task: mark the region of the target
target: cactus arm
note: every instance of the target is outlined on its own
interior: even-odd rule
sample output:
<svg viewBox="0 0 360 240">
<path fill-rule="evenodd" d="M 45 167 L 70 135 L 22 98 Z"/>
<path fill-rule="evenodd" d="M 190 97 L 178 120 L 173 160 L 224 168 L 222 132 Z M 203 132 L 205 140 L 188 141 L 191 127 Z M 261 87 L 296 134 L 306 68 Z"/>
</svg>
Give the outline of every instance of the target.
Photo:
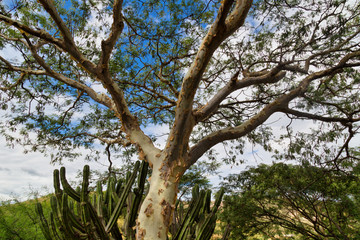
<svg viewBox="0 0 360 240">
<path fill-rule="evenodd" d="M 221 188 L 217 195 L 212 211 L 215 213 L 216 213 L 220 205 L 225 191 L 224 188 Z"/>
<path fill-rule="evenodd" d="M 61 239 L 67 239 L 69 238 L 68 233 L 63 229 L 67 229 L 66 228 L 64 224 L 63 215 L 61 211 L 62 197 L 63 194 L 62 193 L 60 198 L 60 196 L 52 196 L 50 199 L 50 203 L 53 215 L 54 215 L 55 222 L 58 224 L 58 229 L 61 229 L 60 234 L 61 232 Z"/>
<path fill-rule="evenodd" d="M 127 214 L 129 217 L 126 218 L 128 227 L 131 228 L 136 225 L 136 220 L 141 201 L 143 196 L 146 179 L 147 174 L 149 165 L 149 163 L 142 160 L 139 173 L 137 181 L 137 188 L 134 189 L 134 194 L 132 198 L 130 209 L 130 210 Z"/>
<path fill-rule="evenodd" d="M 85 233 L 85 229 L 84 227 L 72 211 L 68 211 L 67 215 L 68 215 L 69 220 L 71 221 L 72 225 L 73 226 L 77 229 L 82 233 Z"/>
<path fill-rule="evenodd" d="M 188 233 L 187 234 L 187 229 L 191 229 L 190 228 L 198 217 L 201 209 L 204 202 L 205 193 L 206 192 L 202 190 L 199 194 L 199 188 L 195 186 L 193 190 L 193 197 L 188 210 L 180 227 L 174 239 L 175 240 L 185 239 L 185 237 Z"/>
<path fill-rule="evenodd" d="M 204 203 L 200 212 L 204 214 L 206 214 L 210 213 L 211 196 L 211 190 L 207 190 L 205 194 L 204 201 Z"/>
<path fill-rule="evenodd" d="M 81 211 L 81 219 L 83 224 L 85 228 L 85 231 L 90 235 L 92 234 L 91 225 L 90 214 L 87 208 L 88 200 L 88 190 L 89 180 L 90 170 L 88 165 L 85 165 L 83 169 L 83 179 L 81 191 L 80 195 L 81 205 L 80 203 Z"/>
<path fill-rule="evenodd" d="M 36 203 L 36 210 L 38 217 L 39 215 L 40 221 L 40 226 L 44 236 L 47 240 L 52 240 L 51 234 L 50 231 L 49 226 L 45 217 L 44 216 L 42 207 L 40 203 Z"/>
<path fill-rule="evenodd" d="M 138 177 L 137 183 L 138 185 L 136 186 L 140 189 L 143 189 L 145 184 L 147 174 L 148 170 L 149 163 L 144 161 L 142 161 L 140 169 L 140 173 Z"/>
<path fill-rule="evenodd" d="M 58 240 L 66 240 L 60 236 L 59 235 L 57 231 L 54 219 L 54 215 L 53 212 L 50 212 L 50 230 L 52 233 L 53 239 Z"/>
<path fill-rule="evenodd" d="M 101 221 L 92 205 L 88 203 L 86 206 L 88 209 L 89 214 L 92 221 L 94 225 L 95 229 L 98 234 L 100 239 L 103 240 L 110 240 L 109 236 L 105 230 L 104 226 Z"/>
<path fill-rule="evenodd" d="M 117 204 L 112 214 L 106 227 L 106 231 L 109 232 L 110 232 L 112 228 L 117 221 L 121 213 L 121 211 L 130 191 L 132 186 L 134 182 L 139 168 L 140 162 L 136 162 L 133 172 L 130 177 L 120 197 L 120 199 Z"/>
<path fill-rule="evenodd" d="M 57 169 L 55 169 L 53 173 L 53 183 L 55 191 L 55 195 L 59 203 L 61 203 L 62 195 L 63 192 L 60 186 L 60 181 L 59 170 Z"/>
<path fill-rule="evenodd" d="M 216 221 L 217 218 L 216 213 L 220 205 L 222 198 L 224 194 L 224 190 L 222 187 L 221 189 L 217 195 L 214 205 L 211 212 L 209 216 L 207 216 L 204 222 L 200 227 L 197 235 L 196 240 L 209 240 L 212 235 L 215 229 Z"/>
<path fill-rule="evenodd" d="M 65 192 L 72 198 L 76 201 L 79 202 L 80 200 L 80 196 L 78 192 L 77 192 L 71 187 L 66 178 L 66 172 L 65 167 L 61 167 L 60 172 L 60 177 L 61 183 L 63 187 Z"/>
<path fill-rule="evenodd" d="M 97 201 L 96 204 L 96 211 L 98 215 L 99 218 L 103 225 L 105 225 L 104 210 L 104 208 L 103 195 L 98 195 Z"/>
<path fill-rule="evenodd" d="M 116 223 L 111 230 L 111 235 L 112 235 L 114 239 L 118 240 L 122 240 L 123 239 L 118 226 L 117 225 Z M 128 240 L 130 240 L 130 238 L 125 238 Z"/>
<path fill-rule="evenodd" d="M 205 220 L 203 224 L 201 225 L 199 230 L 197 234 L 196 240 L 209 240 L 213 233 L 215 228 L 216 216 L 213 212 L 205 219 Z"/>
<path fill-rule="evenodd" d="M 62 215 L 63 222 L 63 226 L 65 227 L 64 231 L 69 234 L 68 235 L 68 236 L 75 240 L 78 236 L 71 225 L 70 224 L 71 221 L 69 216 L 70 210 L 68 206 L 68 196 L 65 192 L 62 197 L 62 202 L 60 207 Z"/>
<path fill-rule="evenodd" d="M 122 179 L 119 179 L 116 185 L 116 189 L 115 190 L 117 195 L 120 196 L 122 188 Z"/>
</svg>

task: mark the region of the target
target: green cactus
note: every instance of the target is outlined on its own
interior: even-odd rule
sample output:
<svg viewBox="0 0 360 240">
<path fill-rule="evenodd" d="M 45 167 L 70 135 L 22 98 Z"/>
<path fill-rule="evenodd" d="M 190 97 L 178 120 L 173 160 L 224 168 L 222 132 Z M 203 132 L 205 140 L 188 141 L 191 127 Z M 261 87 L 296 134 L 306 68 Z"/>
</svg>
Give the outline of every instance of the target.
<svg viewBox="0 0 360 240">
<path fill-rule="evenodd" d="M 127 173 L 125 181 L 120 180 L 116 181 L 115 177 L 109 177 L 105 192 L 100 181 L 97 184 L 96 191 L 92 192 L 89 191 L 89 182 L 90 168 L 86 165 L 83 170 L 83 175 L 82 186 L 75 189 L 71 187 L 66 178 L 66 172 L 64 167 L 59 170 L 55 170 L 53 175 L 54 181 L 55 194 L 50 198 L 51 211 L 48 219 L 45 218 L 40 202 L 36 206 L 36 211 L 39 217 L 43 234 L 47 240 L 75 240 L 79 239 L 92 240 L 98 239 L 103 240 L 124 239 L 131 240 L 135 239 L 135 232 L 133 229 L 135 225 L 139 209 L 144 195 L 145 183 L 148 170 L 148 164 L 143 161 L 140 167 L 140 162 L 137 162 L 132 173 Z M 192 191 L 192 199 L 188 205 L 177 200 L 175 215 L 173 223 L 170 229 L 172 240 L 185 240 L 187 239 L 206 240 L 210 239 L 214 231 L 216 223 L 216 213 L 220 205 L 222 197 L 224 193 L 223 188 L 216 197 L 214 204 L 211 209 L 211 191 L 200 190 L 198 186 L 195 186 Z M 125 221 L 120 231 L 117 222 L 120 217 Z M 134 185 L 136 176 L 138 182 Z"/>
<path fill-rule="evenodd" d="M 143 161 L 140 167 L 140 162 L 136 162 L 134 171 L 127 176 L 125 183 L 120 182 L 116 183 L 113 177 L 109 178 L 106 191 L 104 195 L 101 183 L 97 183 L 97 189 L 95 193 L 90 193 L 89 188 L 89 182 L 90 168 L 86 165 L 83 170 L 83 179 L 81 188 L 73 189 L 66 179 L 66 170 L 63 168 L 54 171 L 54 181 L 55 195 L 50 198 L 51 212 L 48 221 L 45 217 L 40 202 L 36 206 L 36 211 L 39 217 L 43 234 L 45 238 L 50 240 L 81 239 L 88 240 L 99 239 L 103 240 L 120 239 L 134 239 L 134 232 L 130 229 L 126 229 L 121 233 L 117 225 L 117 221 L 122 213 L 127 213 L 122 217 L 126 220 L 124 226 L 131 228 L 135 225 L 135 221 L 143 195 L 146 177 L 148 169 L 148 164 Z M 136 187 L 132 191 L 136 176 L 138 176 Z M 128 198 L 130 201 L 131 206 L 126 206 Z M 123 211 L 126 207 L 131 209 L 131 211 Z"/>
<path fill-rule="evenodd" d="M 199 240 L 206 240 L 210 239 L 214 232 L 217 218 L 216 213 L 219 207 L 224 193 L 224 189 L 221 189 L 217 195 L 213 206 L 211 209 L 211 190 L 199 190 L 199 186 L 195 186 L 192 191 L 192 198 L 187 209 L 186 213 L 184 214 L 185 209 L 183 203 L 178 202 L 176 215 L 179 216 L 179 221 L 174 223 L 173 223 L 175 231 L 173 231 L 173 236 L 172 240 L 194 239 Z"/>
</svg>

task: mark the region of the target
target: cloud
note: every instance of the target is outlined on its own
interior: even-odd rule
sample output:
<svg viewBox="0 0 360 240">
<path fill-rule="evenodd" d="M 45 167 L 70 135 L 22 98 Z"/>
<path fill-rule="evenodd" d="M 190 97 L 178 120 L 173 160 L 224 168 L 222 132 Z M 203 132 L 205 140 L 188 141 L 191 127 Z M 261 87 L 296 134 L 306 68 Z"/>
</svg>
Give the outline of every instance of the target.
<svg viewBox="0 0 360 240">
<path fill-rule="evenodd" d="M 39 173 L 35 170 L 31 168 L 28 168 L 22 167 L 21 170 L 26 173 L 32 176 L 38 176 L 40 177 L 44 175 L 40 173 Z"/>
<path fill-rule="evenodd" d="M 13 149 L 6 146 L 6 142 L 4 137 L 0 135 L 0 201 L 10 199 L 14 196 L 18 196 L 22 199 L 26 198 L 30 192 L 38 191 L 42 194 L 47 194 L 48 192 L 43 193 L 43 189 L 49 189 L 53 192 L 53 183 L 52 177 L 54 169 L 58 169 L 62 166 L 66 166 L 66 175 L 69 181 L 75 181 L 78 172 L 82 170 L 84 165 L 88 164 L 92 170 L 106 171 L 107 167 L 107 161 L 105 156 L 97 162 L 88 162 L 81 158 L 78 159 L 72 162 L 64 161 L 62 165 L 56 164 L 54 165 L 50 164 L 50 157 L 45 157 L 42 153 L 32 152 L 25 154 L 23 152 L 23 147 L 19 146 L 15 146 Z"/>
<path fill-rule="evenodd" d="M 10 172 L 12 171 L 8 168 L 6 168 L 0 167 L 0 171 Z"/>
</svg>

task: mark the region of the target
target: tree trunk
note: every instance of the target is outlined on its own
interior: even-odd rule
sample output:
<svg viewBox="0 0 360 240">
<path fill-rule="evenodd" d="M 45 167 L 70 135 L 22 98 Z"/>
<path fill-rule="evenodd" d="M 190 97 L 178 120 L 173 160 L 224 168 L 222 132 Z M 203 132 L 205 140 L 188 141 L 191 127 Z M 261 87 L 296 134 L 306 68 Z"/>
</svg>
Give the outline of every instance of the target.
<svg viewBox="0 0 360 240">
<path fill-rule="evenodd" d="M 166 240 L 169 226 L 170 226 L 175 205 L 178 189 L 178 181 L 184 170 L 177 167 L 173 168 L 166 166 L 159 161 L 158 164 L 154 165 L 152 175 L 150 180 L 150 189 L 141 206 L 138 218 L 136 238 L 139 240 L 152 240 L 157 239 Z"/>
</svg>

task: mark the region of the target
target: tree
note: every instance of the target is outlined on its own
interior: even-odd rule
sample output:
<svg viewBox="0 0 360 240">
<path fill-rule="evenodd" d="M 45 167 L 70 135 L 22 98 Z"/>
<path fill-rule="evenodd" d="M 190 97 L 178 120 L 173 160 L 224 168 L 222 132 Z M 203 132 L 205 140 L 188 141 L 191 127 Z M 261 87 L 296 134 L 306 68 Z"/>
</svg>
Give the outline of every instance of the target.
<svg viewBox="0 0 360 240">
<path fill-rule="evenodd" d="M 309 165 L 290 165 L 280 163 L 269 166 L 264 164 L 252 168 L 239 174 L 230 176 L 225 183 L 233 192 L 227 197 L 224 203 L 224 210 L 222 214 L 222 221 L 228 224 L 232 230 L 232 239 L 242 239 L 259 234 L 268 237 L 272 237 L 288 235 L 297 236 L 301 239 L 359 239 L 358 226 L 360 214 L 359 201 L 359 178 L 358 167 L 349 173 L 320 168 Z"/>
<path fill-rule="evenodd" d="M 140 159 L 148 161 L 152 169 L 150 188 L 139 213 L 137 231 L 137 239 L 165 239 L 176 199 L 177 187 L 184 172 L 204 155 L 212 152 L 215 145 L 231 140 L 225 161 L 232 162 L 243 152 L 245 143 L 259 144 L 267 150 L 276 150 L 270 141 L 275 137 L 269 126 L 263 123 L 276 113 L 282 113 L 290 119 L 310 119 L 319 123 L 314 134 L 308 136 L 292 134 L 288 125 L 289 136 L 283 135 L 280 139 L 290 139 L 289 150 L 277 153 L 292 155 L 303 152 L 300 141 L 317 141 L 317 149 L 325 141 L 334 153 L 333 163 L 346 159 L 356 160 L 350 141 L 356 134 L 359 117 L 359 34 L 359 1 L 291 1 L 267 0 L 254 2 L 250 0 L 198 1 L 121 1 L 58 1 L 46 0 L 32 1 L 24 0 L 4 5 L 1 16 L 1 46 L 16 51 L 21 57 L 15 61 L 6 56 L 1 56 L 1 108 L 7 110 L 7 119 L 0 127 L 8 140 L 30 146 L 28 150 L 43 151 L 54 148 L 56 153 L 51 152 L 53 161 L 77 157 L 76 147 L 94 148 L 99 142 L 104 144 L 107 152 L 130 151 L 128 145 L 133 146 Z M 141 129 L 148 124 L 167 124 L 170 129 L 164 150 L 156 147 L 152 138 Z M 20 137 L 10 133 L 19 129 Z M 36 137 L 34 141 L 30 132 L 35 132 Z M 340 169 L 346 165 L 336 164 Z"/>
</svg>

